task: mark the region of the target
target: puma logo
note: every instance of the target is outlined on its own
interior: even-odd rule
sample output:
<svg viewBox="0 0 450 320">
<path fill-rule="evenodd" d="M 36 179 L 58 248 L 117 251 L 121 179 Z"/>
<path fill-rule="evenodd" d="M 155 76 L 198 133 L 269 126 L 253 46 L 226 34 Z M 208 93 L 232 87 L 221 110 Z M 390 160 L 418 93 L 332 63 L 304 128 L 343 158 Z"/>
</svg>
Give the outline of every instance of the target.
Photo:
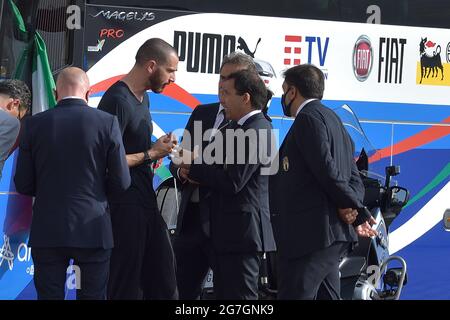
<svg viewBox="0 0 450 320">
<path fill-rule="evenodd" d="M 247 44 L 243 38 L 239 36 L 238 40 L 238 44 L 237 49 L 244 51 L 244 53 L 252 57 L 252 58 L 256 57 L 254 55 L 261 40 L 261 38 L 258 39 L 257 43 L 253 52 L 251 52 Z"/>
</svg>

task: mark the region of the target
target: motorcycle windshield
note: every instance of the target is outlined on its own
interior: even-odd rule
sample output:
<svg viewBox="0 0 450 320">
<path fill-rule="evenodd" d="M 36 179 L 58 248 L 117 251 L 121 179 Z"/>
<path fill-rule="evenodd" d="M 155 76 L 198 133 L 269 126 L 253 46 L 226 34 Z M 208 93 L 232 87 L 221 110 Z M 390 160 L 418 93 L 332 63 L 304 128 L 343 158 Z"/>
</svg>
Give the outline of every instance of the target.
<svg viewBox="0 0 450 320">
<path fill-rule="evenodd" d="M 362 127 L 358 118 L 354 112 L 348 105 L 345 104 L 333 110 L 340 118 L 343 124 L 353 141 L 355 145 L 355 158 L 359 157 L 360 153 L 364 149 L 368 157 L 371 161 L 375 161 L 380 159 L 376 159 L 377 155 L 377 151 L 370 142 L 362 128 Z"/>
</svg>

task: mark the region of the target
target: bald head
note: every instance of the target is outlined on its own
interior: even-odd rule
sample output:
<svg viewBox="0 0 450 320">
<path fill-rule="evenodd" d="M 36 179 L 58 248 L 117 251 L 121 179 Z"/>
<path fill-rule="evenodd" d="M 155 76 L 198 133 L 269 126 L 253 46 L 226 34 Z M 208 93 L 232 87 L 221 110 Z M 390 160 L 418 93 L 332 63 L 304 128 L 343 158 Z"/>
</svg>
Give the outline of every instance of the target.
<svg viewBox="0 0 450 320">
<path fill-rule="evenodd" d="M 82 69 L 74 67 L 69 67 L 62 70 L 58 76 L 56 84 L 56 88 L 57 96 L 56 98 L 58 102 L 62 99 L 69 96 L 81 98 L 87 102 L 90 87 L 89 80 L 86 73 Z"/>
</svg>

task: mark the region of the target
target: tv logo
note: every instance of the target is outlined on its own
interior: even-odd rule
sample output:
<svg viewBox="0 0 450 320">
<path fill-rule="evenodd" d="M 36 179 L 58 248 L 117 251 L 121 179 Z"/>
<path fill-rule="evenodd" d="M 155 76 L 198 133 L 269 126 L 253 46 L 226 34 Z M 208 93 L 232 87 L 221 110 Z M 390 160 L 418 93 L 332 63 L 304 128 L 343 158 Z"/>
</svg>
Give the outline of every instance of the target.
<svg viewBox="0 0 450 320">
<path fill-rule="evenodd" d="M 322 37 L 293 35 L 285 35 L 285 45 L 284 52 L 286 55 L 284 59 L 284 65 L 289 66 L 294 65 L 298 65 L 302 63 L 302 59 L 307 61 L 308 64 L 314 63 L 321 67 L 324 67 L 329 43 L 329 37 Z M 307 59 L 304 58 L 306 57 L 305 52 L 307 55 Z M 304 44 L 307 43 L 307 46 Z"/>
</svg>

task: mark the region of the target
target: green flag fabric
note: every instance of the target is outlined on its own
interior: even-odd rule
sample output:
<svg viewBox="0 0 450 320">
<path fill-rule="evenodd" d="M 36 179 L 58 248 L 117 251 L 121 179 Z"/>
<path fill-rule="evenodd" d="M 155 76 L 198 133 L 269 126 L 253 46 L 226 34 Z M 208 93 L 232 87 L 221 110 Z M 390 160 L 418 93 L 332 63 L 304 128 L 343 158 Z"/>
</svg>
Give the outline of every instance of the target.
<svg viewBox="0 0 450 320">
<path fill-rule="evenodd" d="M 15 78 L 20 79 L 26 82 L 30 85 L 29 80 L 31 71 L 31 84 L 30 88 L 32 91 L 32 115 L 46 110 L 55 106 L 56 102 L 53 92 L 55 88 L 55 84 L 48 59 L 45 43 L 44 41 L 37 31 L 32 34 L 28 34 L 29 41 L 28 45 L 24 48 L 20 59 L 13 76 Z M 18 30 L 22 33 L 28 33 L 19 10 L 12 0 L 8 0 L 11 7 Z"/>
</svg>

